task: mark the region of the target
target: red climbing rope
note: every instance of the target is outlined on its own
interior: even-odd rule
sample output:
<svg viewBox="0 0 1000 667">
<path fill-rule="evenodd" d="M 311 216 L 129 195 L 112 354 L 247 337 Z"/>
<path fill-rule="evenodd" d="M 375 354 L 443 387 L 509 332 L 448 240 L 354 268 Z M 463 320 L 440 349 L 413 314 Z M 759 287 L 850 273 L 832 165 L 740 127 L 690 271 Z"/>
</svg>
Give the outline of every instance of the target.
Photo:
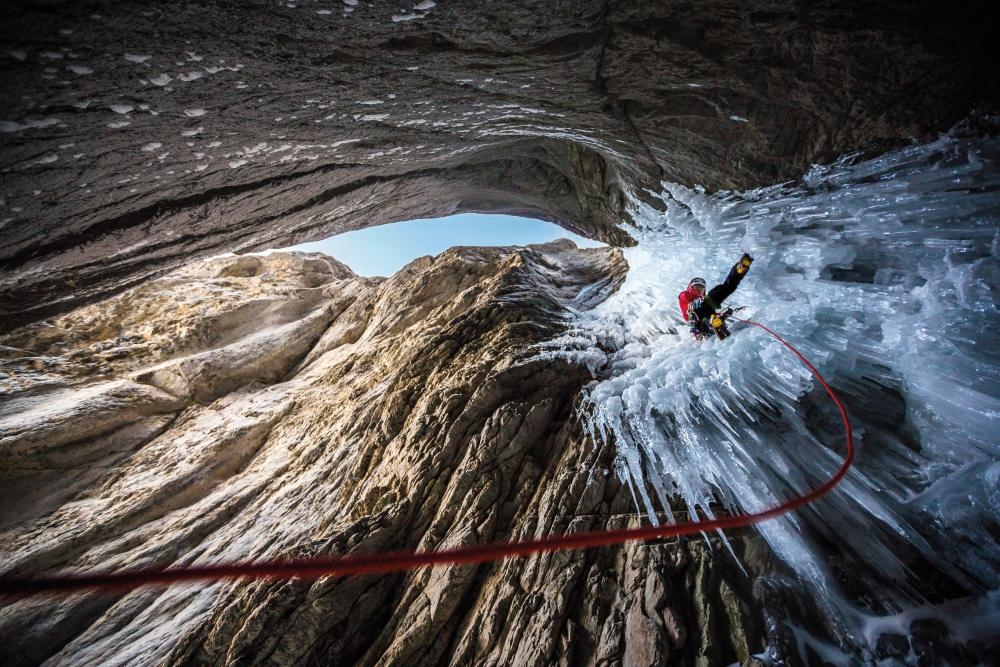
<svg viewBox="0 0 1000 667">
<path fill-rule="evenodd" d="M 113 572 L 96 572 L 88 574 L 68 574 L 34 578 L 0 577 L 0 593 L 21 597 L 42 593 L 65 593 L 87 589 L 126 591 L 144 585 L 243 578 L 263 580 L 283 580 L 292 578 L 315 579 L 319 577 L 390 573 L 437 565 L 473 564 L 539 553 L 610 545 L 629 541 L 688 535 L 706 531 L 749 526 L 783 515 L 818 499 L 833 489 L 845 475 L 854 457 L 853 435 L 847 412 L 836 394 L 819 372 L 798 350 L 765 325 L 733 316 L 739 321 L 761 328 L 795 354 L 817 379 L 839 409 L 845 429 L 846 454 L 843 463 L 829 480 L 806 494 L 791 499 L 773 508 L 753 513 L 659 526 L 590 532 L 515 542 L 502 542 L 468 546 L 431 552 L 402 551 L 333 557 L 292 560 L 278 560 L 197 566 L 186 566 L 169 569 L 142 568 Z"/>
</svg>

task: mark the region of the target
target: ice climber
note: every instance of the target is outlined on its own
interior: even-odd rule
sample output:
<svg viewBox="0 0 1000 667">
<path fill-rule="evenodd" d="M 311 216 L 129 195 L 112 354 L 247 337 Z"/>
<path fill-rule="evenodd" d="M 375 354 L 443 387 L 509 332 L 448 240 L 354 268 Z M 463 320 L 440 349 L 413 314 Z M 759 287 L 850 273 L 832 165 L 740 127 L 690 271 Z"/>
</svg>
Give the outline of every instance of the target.
<svg viewBox="0 0 1000 667">
<path fill-rule="evenodd" d="M 746 274 L 753 260 L 749 254 L 744 253 L 738 262 L 734 265 L 723 283 L 715 286 L 706 292 L 706 281 L 699 277 L 692 278 L 685 290 L 679 294 L 679 305 L 685 321 L 689 323 L 692 335 L 699 340 L 713 334 L 716 327 L 722 323 L 713 324 L 713 317 L 724 300 L 734 292 Z"/>
</svg>

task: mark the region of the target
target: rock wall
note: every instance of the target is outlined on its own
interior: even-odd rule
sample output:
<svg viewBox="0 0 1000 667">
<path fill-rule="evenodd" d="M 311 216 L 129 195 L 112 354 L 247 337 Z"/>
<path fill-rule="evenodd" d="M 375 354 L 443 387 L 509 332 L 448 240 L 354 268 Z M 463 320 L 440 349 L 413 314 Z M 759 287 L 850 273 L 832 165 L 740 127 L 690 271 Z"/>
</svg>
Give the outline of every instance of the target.
<svg viewBox="0 0 1000 667">
<path fill-rule="evenodd" d="M 983 17 L 986 3 L 792 2 L 751 3 L 621 0 L 412 3 L 319 1 L 176 3 L 53 1 L 5 3 L 0 10 L 0 82 L 5 104 L 0 126 L 0 331 L 95 301 L 196 258 L 234 251 L 279 247 L 386 222 L 466 211 L 494 211 L 536 216 L 617 245 L 631 241 L 617 226 L 624 216 L 624 193 L 668 180 L 711 189 L 756 186 L 799 176 L 810 163 L 941 129 L 979 104 L 996 105 L 997 52 Z"/>
<path fill-rule="evenodd" d="M 0 572 L 16 574 L 445 547 L 637 524 L 631 493 L 609 474 L 615 453 L 581 434 L 575 414 L 580 389 L 591 379 L 586 369 L 539 355 L 535 345 L 561 330 L 566 307 L 590 308 L 618 288 L 627 266 L 616 249 L 579 250 L 563 241 L 526 248 L 458 248 L 413 262 L 388 280 L 356 278 L 342 264 L 321 255 L 282 254 L 222 258 L 201 262 L 110 299 L 3 337 L 0 446 L 5 462 L 1 483 Z M 558 553 L 476 566 L 438 567 L 397 575 L 264 583 L 195 584 L 5 602 L 0 609 L 0 660 L 6 665 L 53 664 L 678 665 L 742 663 L 788 634 L 766 589 L 751 590 L 756 576 L 780 570 L 759 539 L 749 532 L 733 534 L 731 543 L 743 566 L 713 538 Z M 788 660 L 797 660 L 794 642 L 786 639 Z"/>
</svg>

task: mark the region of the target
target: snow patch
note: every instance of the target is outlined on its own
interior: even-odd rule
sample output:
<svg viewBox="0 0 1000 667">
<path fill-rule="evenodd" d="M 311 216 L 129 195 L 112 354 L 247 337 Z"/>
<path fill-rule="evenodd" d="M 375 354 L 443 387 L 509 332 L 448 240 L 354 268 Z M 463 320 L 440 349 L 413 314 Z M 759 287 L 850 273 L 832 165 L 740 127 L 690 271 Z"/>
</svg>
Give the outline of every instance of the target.
<svg viewBox="0 0 1000 667">
<path fill-rule="evenodd" d="M 150 55 L 138 55 L 125 53 L 124 57 L 127 61 L 138 64 L 144 63 L 153 57 Z"/>
<path fill-rule="evenodd" d="M 89 67 L 81 65 L 77 65 L 73 64 L 75 65 L 70 65 L 66 68 L 75 74 L 80 75 L 88 75 L 93 73 L 93 70 Z"/>
<path fill-rule="evenodd" d="M 167 86 L 173 79 L 171 76 L 165 73 L 162 73 L 157 76 L 149 79 L 150 83 L 162 87 Z"/>
<path fill-rule="evenodd" d="M 141 150 L 145 152 L 151 152 L 157 149 L 162 147 L 162 143 L 157 142 L 153 142 L 147 144 L 143 146 Z"/>
<path fill-rule="evenodd" d="M 133 111 L 134 107 L 130 104 L 122 103 L 124 104 L 114 104 L 109 106 L 109 109 L 116 113 L 121 114 L 127 114 Z"/>
<path fill-rule="evenodd" d="M 184 115 L 188 117 L 200 117 L 206 115 L 206 110 L 202 108 L 194 108 L 190 109 L 184 109 Z"/>
</svg>

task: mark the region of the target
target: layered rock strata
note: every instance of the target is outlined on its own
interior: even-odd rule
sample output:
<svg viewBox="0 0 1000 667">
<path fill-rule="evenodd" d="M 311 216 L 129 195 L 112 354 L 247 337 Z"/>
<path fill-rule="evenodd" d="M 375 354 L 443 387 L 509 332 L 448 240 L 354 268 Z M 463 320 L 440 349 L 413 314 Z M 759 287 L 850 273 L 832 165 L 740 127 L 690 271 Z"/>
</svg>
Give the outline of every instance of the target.
<svg viewBox="0 0 1000 667">
<path fill-rule="evenodd" d="M 588 309 L 619 287 L 627 265 L 615 249 L 578 250 L 562 241 L 528 248 L 459 248 L 415 261 L 388 280 L 358 278 L 338 262 L 320 255 L 279 254 L 220 258 L 191 266 L 109 300 L 4 336 L 0 445 L 4 459 L 0 567 L 5 575 L 448 547 L 637 524 L 631 493 L 610 474 L 614 453 L 582 434 L 574 410 L 590 375 L 584 368 L 538 354 L 536 345 L 562 329 L 567 308 Z M 558 553 L 474 566 L 437 567 L 395 575 L 263 583 L 233 582 L 142 588 L 126 594 L 91 593 L 5 602 L 0 611 L 0 651 L 4 665 L 57 664 L 657 665 L 746 663 L 769 642 L 797 658 L 789 629 L 768 616 L 771 596 L 752 582 L 777 566 L 758 538 L 736 532 L 730 541 L 742 566 L 712 538 Z"/>
<path fill-rule="evenodd" d="M 625 0 L 405 3 L 300 1 L 293 2 L 121 3 L 52 1 L 5 3 L 0 10 L 0 83 L 5 103 L 0 125 L 0 331 L 68 311 L 198 258 L 234 251 L 280 247 L 366 226 L 462 211 L 510 212 L 542 218 L 616 245 L 630 242 L 617 226 L 625 215 L 624 194 L 666 180 L 713 189 L 756 186 L 799 176 L 810 163 L 944 128 L 977 105 L 997 103 L 997 57 L 983 4 L 804 2 L 751 3 Z"/>
</svg>

